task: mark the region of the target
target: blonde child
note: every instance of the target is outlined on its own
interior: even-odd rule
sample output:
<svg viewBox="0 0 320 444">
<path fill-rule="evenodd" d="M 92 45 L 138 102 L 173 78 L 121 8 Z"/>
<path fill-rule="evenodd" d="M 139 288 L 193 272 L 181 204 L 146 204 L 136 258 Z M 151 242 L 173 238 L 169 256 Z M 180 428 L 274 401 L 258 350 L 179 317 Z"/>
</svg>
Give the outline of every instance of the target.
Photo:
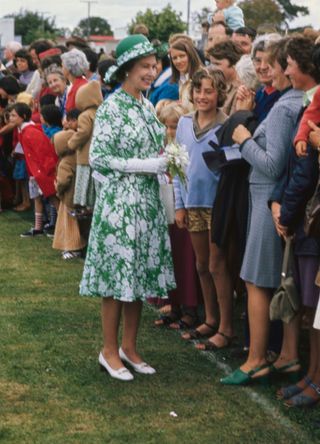
<svg viewBox="0 0 320 444">
<path fill-rule="evenodd" d="M 216 22 L 221 21 L 225 22 L 228 27 L 234 31 L 241 27 L 244 27 L 245 25 L 243 12 L 240 7 L 235 5 L 235 0 L 215 0 L 216 5 L 217 9 L 213 17 L 213 21 Z"/>
<path fill-rule="evenodd" d="M 173 329 L 186 329 L 195 327 L 197 324 L 197 308 L 199 296 L 201 292 L 197 275 L 193 250 L 189 234 L 185 228 L 181 230 L 173 223 L 169 228 L 175 276 L 177 285 L 176 289 L 169 292 L 169 302 L 172 310 L 155 321 L 155 325 L 159 326 L 166 325 Z M 177 127 L 180 118 L 186 114 L 186 110 L 176 102 L 172 101 L 162 107 L 159 115 L 159 119 L 166 127 L 166 142 L 169 143 L 175 141 Z"/>
</svg>

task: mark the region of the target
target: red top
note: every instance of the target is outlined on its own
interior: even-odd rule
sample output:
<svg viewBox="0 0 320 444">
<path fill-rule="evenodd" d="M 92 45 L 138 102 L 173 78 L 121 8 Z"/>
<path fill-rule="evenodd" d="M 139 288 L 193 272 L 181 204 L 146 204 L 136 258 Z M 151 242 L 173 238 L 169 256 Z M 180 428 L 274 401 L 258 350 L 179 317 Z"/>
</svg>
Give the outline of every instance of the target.
<svg viewBox="0 0 320 444">
<path fill-rule="evenodd" d="M 305 111 L 301 120 L 297 134 L 294 140 L 294 146 L 299 141 L 303 141 L 307 142 L 309 137 L 311 130 L 308 124 L 308 120 L 310 120 L 316 124 L 320 124 L 320 86 L 316 91 L 314 95 L 313 99 L 311 103 Z"/>
<path fill-rule="evenodd" d="M 19 135 L 20 141 L 24 152 L 29 175 L 34 177 L 44 196 L 48 197 L 56 194 L 54 183 L 56 175 L 56 167 L 58 159 L 53 145 L 49 139 L 43 132 L 41 126 L 30 124 L 23 128 Z"/>
<path fill-rule="evenodd" d="M 72 109 L 76 108 L 75 100 L 76 94 L 79 88 L 83 85 L 87 84 L 88 80 L 83 77 L 79 77 L 81 78 L 76 78 L 67 96 L 66 104 L 65 106 L 66 112 L 68 112 Z"/>
</svg>

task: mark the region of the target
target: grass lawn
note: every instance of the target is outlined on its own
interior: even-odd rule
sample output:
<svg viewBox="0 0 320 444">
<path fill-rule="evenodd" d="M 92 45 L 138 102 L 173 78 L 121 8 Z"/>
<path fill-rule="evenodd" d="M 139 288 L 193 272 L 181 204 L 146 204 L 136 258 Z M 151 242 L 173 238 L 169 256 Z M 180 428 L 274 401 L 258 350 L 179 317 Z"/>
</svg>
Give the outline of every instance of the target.
<svg viewBox="0 0 320 444">
<path fill-rule="evenodd" d="M 236 388 L 224 387 L 219 384 L 219 378 L 224 374 L 225 366 L 235 367 L 239 363 L 231 359 L 227 352 L 219 352 L 216 357 L 197 352 L 191 344 L 186 344 L 174 332 L 153 328 L 154 311 L 149 308 L 145 308 L 139 338 L 139 345 L 147 361 L 157 368 L 157 375 L 149 377 L 138 374 L 130 384 L 114 380 L 99 371 L 97 359 L 101 343 L 100 314 L 100 300 L 78 297 L 78 289 L 83 263 L 80 259 L 69 262 L 61 261 L 58 252 L 51 249 L 51 240 L 46 238 L 20 239 L 19 234 L 32 226 L 32 213 L 23 216 L 9 211 L 0 215 L 0 326 L 0 443 L 104 443 L 259 443 L 315 443 L 320 441 L 320 409 L 296 411 L 284 408 L 274 397 L 276 386 L 268 387 Z M 177 417 L 170 416 L 171 411 L 177 412 Z"/>
</svg>

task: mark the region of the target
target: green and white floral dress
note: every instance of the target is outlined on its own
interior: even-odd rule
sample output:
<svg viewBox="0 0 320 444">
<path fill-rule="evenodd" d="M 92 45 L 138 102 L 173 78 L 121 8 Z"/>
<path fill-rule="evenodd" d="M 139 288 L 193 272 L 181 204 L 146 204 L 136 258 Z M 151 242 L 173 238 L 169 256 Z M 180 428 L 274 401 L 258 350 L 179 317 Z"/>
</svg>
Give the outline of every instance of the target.
<svg viewBox="0 0 320 444">
<path fill-rule="evenodd" d="M 95 205 L 91 230 L 80 290 L 81 295 L 108 297 L 127 302 L 142 300 L 149 296 L 167 297 L 168 290 L 175 288 L 175 284 L 165 211 L 159 196 L 159 185 L 156 175 L 126 173 L 111 168 L 112 161 L 117 160 L 125 164 L 128 159 L 136 158 L 145 159 L 158 156 L 164 140 L 164 127 L 157 119 L 148 101 L 144 99 L 140 102 L 120 88 L 116 93 L 101 105 L 97 111 L 93 136 L 89 157 L 91 167 L 102 179 Z"/>
</svg>

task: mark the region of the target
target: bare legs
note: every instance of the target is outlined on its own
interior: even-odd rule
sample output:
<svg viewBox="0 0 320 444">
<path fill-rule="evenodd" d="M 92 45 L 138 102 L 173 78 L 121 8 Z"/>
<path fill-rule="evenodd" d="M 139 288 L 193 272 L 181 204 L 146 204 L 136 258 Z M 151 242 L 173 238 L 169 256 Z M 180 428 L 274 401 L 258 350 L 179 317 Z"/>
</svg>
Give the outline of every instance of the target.
<svg viewBox="0 0 320 444">
<path fill-rule="evenodd" d="M 293 361 L 298 360 L 298 347 L 300 328 L 300 315 L 296 315 L 289 323 L 283 323 L 283 339 L 282 346 L 280 354 L 278 358 L 273 364 L 277 369 Z M 289 371 L 297 371 L 301 365 L 297 363 L 297 365 L 293 366 Z"/>
<path fill-rule="evenodd" d="M 217 323 L 218 309 L 215 286 L 212 276 L 209 269 L 211 250 L 210 231 L 203 231 L 199 232 L 190 232 L 191 241 L 196 257 L 196 265 L 202 291 L 204 301 L 205 313 L 205 325 L 204 323 L 196 329 L 202 334 L 210 333 L 210 326 L 215 326 Z M 189 333 L 185 333 L 182 338 L 189 339 Z"/>
<path fill-rule="evenodd" d="M 142 301 L 136 301 L 129 303 L 123 303 L 123 309 L 124 319 L 123 326 L 122 349 L 131 361 L 138 363 L 143 361 L 137 353 L 136 347 L 136 343 L 137 335 L 141 317 L 142 309 Z"/>
<path fill-rule="evenodd" d="M 205 310 L 205 323 L 196 329 L 202 334 L 210 333 L 209 325 L 216 325 L 220 315 L 219 331 L 228 337 L 232 337 L 233 333 L 232 320 L 232 280 L 227 268 L 227 263 L 225 255 L 215 244 L 211 242 L 211 236 L 210 231 L 205 231 L 201 232 L 191 232 L 190 235 L 196 258 L 197 269 L 203 294 Z M 218 347 L 226 346 L 226 338 L 218 334 L 209 339 Z M 182 336 L 188 340 L 188 332 Z M 197 344 L 197 348 L 202 348 L 203 344 Z"/>
<path fill-rule="evenodd" d="M 223 252 L 216 244 L 212 243 L 211 245 L 210 264 L 210 272 L 213 278 L 217 294 L 220 315 L 219 332 L 221 332 L 228 337 L 232 338 L 233 334 L 233 324 L 232 320 L 233 316 L 233 288 L 231 276 L 228 270 L 226 257 Z M 218 334 L 209 339 L 213 343 L 218 347 L 222 347 L 226 345 L 226 338 Z"/>
<path fill-rule="evenodd" d="M 140 363 L 142 361 L 136 350 L 136 342 L 142 309 L 142 302 L 140 301 L 131 302 L 131 303 L 117 301 L 110 297 L 102 298 L 102 307 L 101 312 L 103 336 L 103 355 L 111 367 L 116 370 L 124 366 L 119 356 L 119 350 L 118 335 L 122 310 L 124 316 L 123 329 L 122 348 L 129 359 L 136 363 Z"/>
<path fill-rule="evenodd" d="M 270 289 L 257 287 L 250 283 L 246 282 L 248 294 L 248 310 L 250 334 L 250 345 L 249 354 L 246 362 L 241 366 L 241 370 L 247 373 L 251 370 L 260 366 L 266 364 L 266 356 L 269 333 L 269 309 L 272 293 Z M 257 373 L 257 376 L 264 374 L 266 370 Z"/>
<path fill-rule="evenodd" d="M 309 314 L 308 318 L 310 323 L 310 351 L 309 366 L 308 371 L 306 376 L 315 384 L 320 387 L 320 330 L 315 329 L 312 327 L 314 316 L 314 310 L 309 310 Z M 303 389 L 302 394 L 305 395 L 312 397 L 310 398 L 318 399 L 320 398 L 320 394 L 317 394 L 315 390 L 308 385 L 304 378 L 296 384 Z M 290 400 L 288 400 L 286 404 L 290 404 Z"/>
<path fill-rule="evenodd" d="M 108 362 L 111 367 L 116 370 L 124 366 L 120 359 L 118 351 L 118 332 L 120 323 L 120 319 L 122 307 L 122 302 L 115 300 L 111 297 L 102 298 L 102 308 L 101 313 L 102 319 L 103 341 L 103 354 L 105 358 Z"/>
</svg>

